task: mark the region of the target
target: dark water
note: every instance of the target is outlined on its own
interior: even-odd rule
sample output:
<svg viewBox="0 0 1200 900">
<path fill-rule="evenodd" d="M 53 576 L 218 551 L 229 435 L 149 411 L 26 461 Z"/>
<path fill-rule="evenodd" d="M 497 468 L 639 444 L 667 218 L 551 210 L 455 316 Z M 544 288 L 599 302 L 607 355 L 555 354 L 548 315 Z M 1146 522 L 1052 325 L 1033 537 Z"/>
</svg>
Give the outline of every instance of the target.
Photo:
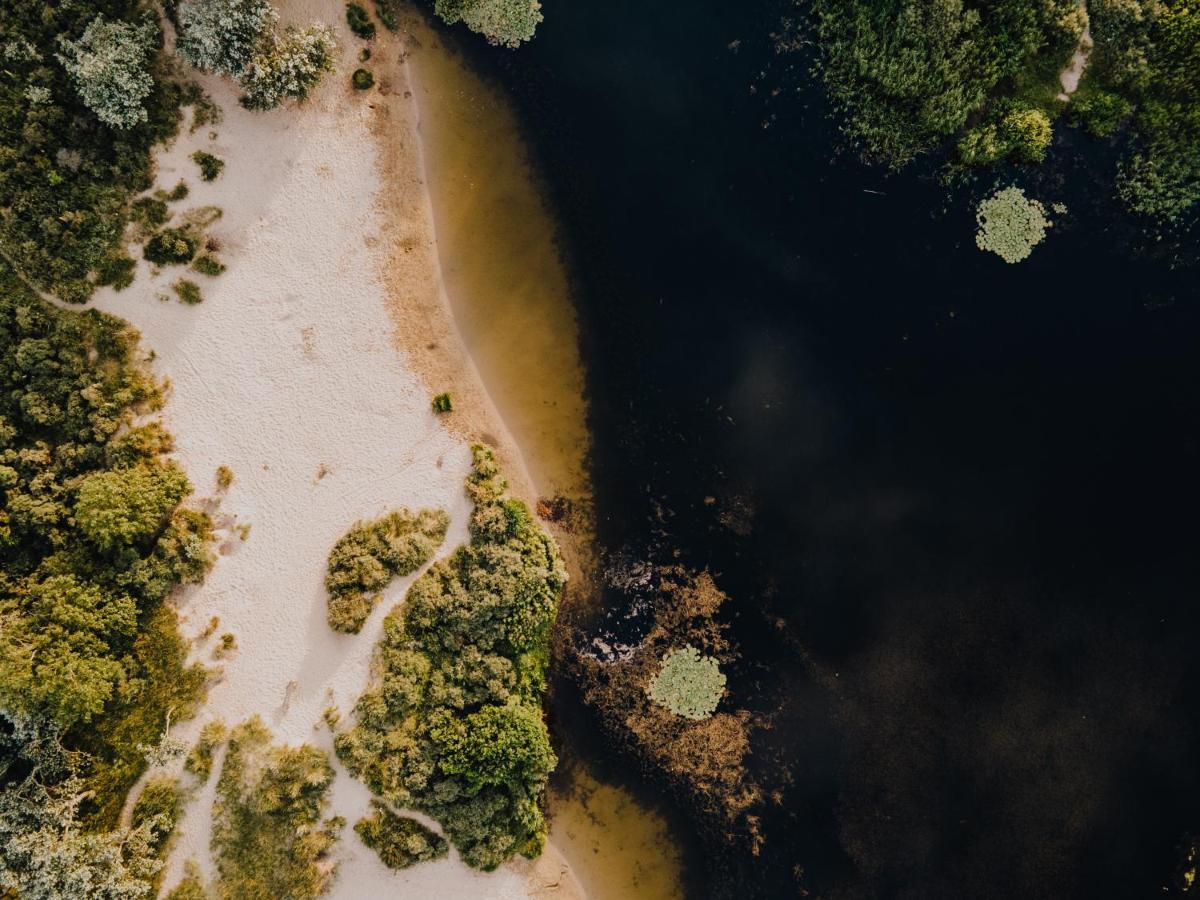
<svg viewBox="0 0 1200 900">
<path fill-rule="evenodd" d="M 1035 195 L 1071 210 L 1026 263 L 1011 267 L 975 248 L 968 191 L 952 197 L 920 171 L 890 178 L 833 155 L 836 136 L 801 56 L 778 57 L 769 36 L 789 9 L 779 2 L 549 2 L 537 41 L 517 54 L 478 53 L 513 93 L 561 220 L 584 331 L 602 542 L 609 551 L 651 557 L 676 548 L 688 564 L 711 567 L 732 597 L 745 663 L 732 682 L 738 702 L 776 713 L 777 728 L 758 737 L 754 761 L 768 775 L 786 763 L 794 780 L 767 814 L 767 845 L 757 861 L 716 860 L 708 885 L 735 870 L 743 896 L 795 896 L 797 866 L 817 895 L 874 897 L 1150 897 L 1171 880 L 1179 841 L 1200 823 L 1198 666 L 1197 415 L 1200 410 L 1200 276 L 1129 255 L 1130 234 L 1106 203 L 1113 154 L 1059 130 L 1051 167 L 1019 180 Z"/>
</svg>

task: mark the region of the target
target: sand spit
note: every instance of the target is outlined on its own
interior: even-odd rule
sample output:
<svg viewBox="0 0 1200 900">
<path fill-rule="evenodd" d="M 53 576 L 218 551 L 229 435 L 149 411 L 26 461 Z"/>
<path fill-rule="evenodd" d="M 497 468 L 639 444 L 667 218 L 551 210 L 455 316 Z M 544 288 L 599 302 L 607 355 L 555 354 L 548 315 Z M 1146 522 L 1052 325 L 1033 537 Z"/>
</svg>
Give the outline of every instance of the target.
<svg viewBox="0 0 1200 900">
<path fill-rule="evenodd" d="M 444 311 L 427 197 L 416 167 L 386 184 L 386 194 L 411 214 L 385 221 L 399 207 L 380 202 L 385 189 L 372 128 L 380 112 L 347 84 L 357 46 L 345 29 L 341 2 L 310 2 L 285 8 L 285 19 L 321 19 L 337 27 L 342 57 L 337 71 L 303 107 L 253 114 L 239 108 L 233 84 L 214 78 L 200 79 L 225 112 L 223 123 L 183 134 L 158 157 L 158 186 L 168 189 L 183 178 L 192 191 L 177 209 L 219 206 L 224 215 L 209 229 L 229 270 L 213 279 L 176 269 L 153 272 L 142 262 L 133 288 L 99 293 L 94 305 L 129 319 L 142 333 L 156 372 L 172 383 L 164 417 L 199 495 L 215 494 L 215 468 L 229 465 L 237 478 L 219 505 L 220 559 L 204 585 L 184 592 L 178 601 L 185 634 L 199 636 L 214 615 L 221 619 L 215 635 L 233 632 L 239 649 L 218 663 L 224 670 L 199 717 L 174 727 L 173 735 L 188 741 L 213 717 L 233 724 L 257 712 L 282 741 L 332 747 L 321 713 L 332 704 L 347 712 L 367 681 L 370 656 L 386 613 L 417 576 L 397 580 L 358 636 L 335 635 L 325 623 L 324 562 L 332 542 L 354 521 L 399 505 L 444 507 L 452 519 L 443 555 L 465 540 L 469 506 L 461 488 L 469 466 L 468 444 L 430 411 L 430 387 L 396 349 L 395 329 L 417 321 L 458 362 L 454 382 L 437 387 L 455 391 L 461 431 L 496 443 L 520 493 L 532 499 L 520 454 L 499 423 Z M 454 858 L 393 873 L 347 827 L 338 851 L 340 870 L 330 897 L 498 898 L 572 895 L 570 881 L 552 850 L 535 866 L 520 861 L 491 874 L 474 873 Z M 208 851 L 211 784 L 188 807 L 167 869 L 166 888 L 177 882 L 188 858 L 212 872 Z M 353 822 L 368 810 L 369 792 L 338 767 L 331 810 Z M 206 299 L 197 307 L 159 298 L 179 276 L 199 281 Z M 199 148 L 225 159 L 225 172 L 213 183 L 202 182 L 189 156 Z M 196 642 L 195 655 L 210 664 L 217 636 Z M 402 94 L 387 101 L 398 122 L 406 114 Z M 392 270 L 399 256 L 409 263 L 402 271 Z M 251 526 L 245 541 L 237 534 L 239 525 Z"/>
</svg>

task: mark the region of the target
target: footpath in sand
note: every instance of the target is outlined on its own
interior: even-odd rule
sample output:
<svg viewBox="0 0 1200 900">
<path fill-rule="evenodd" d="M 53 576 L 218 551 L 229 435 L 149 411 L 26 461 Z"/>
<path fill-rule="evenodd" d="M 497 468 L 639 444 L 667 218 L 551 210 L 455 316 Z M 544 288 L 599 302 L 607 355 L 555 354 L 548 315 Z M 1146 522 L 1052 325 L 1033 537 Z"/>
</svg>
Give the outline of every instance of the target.
<svg viewBox="0 0 1200 900">
<path fill-rule="evenodd" d="M 120 293 L 101 291 L 94 305 L 130 320 L 142 333 L 156 372 L 172 384 L 164 414 L 182 462 L 201 496 L 213 492 L 216 467 L 226 464 L 237 478 L 219 507 L 220 558 L 204 585 L 185 591 L 178 600 L 185 634 L 198 638 L 213 615 L 238 641 L 199 716 L 172 729 L 187 742 L 213 717 L 234 724 L 258 713 L 283 743 L 312 742 L 334 754 L 321 714 L 331 704 L 348 713 L 367 682 L 370 658 L 386 613 L 401 598 L 416 575 L 394 582 L 359 636 L 336 635 L 325 623 L 324 567 L 329 548 L 351 523 L 398 506 L 445 508 L 452 520 L 443 555 L 467 539 L 468 504 L 462 488 L 470 464 L 467 442 L 431 413 L 431 391 L 455 390 L 459 430 L 496 442 L 516 488 L 530 500 L 530 478 L 460 346 L 442 294 L 429 202 L 419 174 L 383 185 L 370 99 L 353 93 L 348 83 L 358 46 L 345 29 L 341 2 L 310 2 L 288 6 L 285 18 L 333 22 L 339 34 L 339 67 L 305 105 L 255 114 L 239 107 L 234 84 L 213 77 L 199 79 L 224 110 L 224 122 L 182 134 L 158 159 L 157 185 L 168 189 L 183 178 L 192 190 L 180 208 L 216 205 L 224 213 L 210 230 L 229 269 L 213 279 L 169 268 L 154 276 L 143 262 L 134 286 Z M 336 852 L 340 870 L 330 897 L 504 898 L 577 896 L 570 874 L 552 847 L 536 866 L 519 861 L 488 875 L 470 870 L 455 857 L 400 872 L 388 870 L 348 827 Z M 437 343 L 459 355 L 454 385 L 426 384 L 397 348 L 396 321 L 389 314 L 389 286 L 394 304 L 408 305 Z M 213 780 L 187 808 L 166 874 L 167 889 L 180 879 L 185 861 L 193 858 L 210 877 L 209 818 Z M 329 812 L 353 822 L 368 811 L 369 792 L 333 760 L 338 771 Z M 194 307 L 157 299 L 181 275 L 201 282 L 205 300 Z M 198 148 L 218 155 L 227 165 L 216 182 L 203 183 L 189 157 Z M 210 664 L 216 637 L 196 642 L 195 656 Z M 399 198 L 409 212 L 385 222 Z M 396 271 L 396 246 L 409 264 Z M 245 541 L 235 533 L 238 525 L 251 526 Z M 391 128 L 415 128 L 415 118 Z"/>
</svg>

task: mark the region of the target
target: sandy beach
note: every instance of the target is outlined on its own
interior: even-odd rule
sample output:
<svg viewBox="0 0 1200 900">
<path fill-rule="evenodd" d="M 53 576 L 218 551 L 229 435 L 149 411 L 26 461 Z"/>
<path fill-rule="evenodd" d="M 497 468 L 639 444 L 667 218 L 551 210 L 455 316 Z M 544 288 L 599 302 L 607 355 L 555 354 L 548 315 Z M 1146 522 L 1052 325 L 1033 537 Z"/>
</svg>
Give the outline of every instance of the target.
<svg viewBox="0 0 1200 900">
<path fill-rule="evenodd" d="M 359 636 L 336 635 L 326 624 L 323 579 L 328 548 L 353 522 L 398 506 L 444 508 L 452 520 L 443 555 L 465 540 L 469 506 L 461 488 L 469 465 L 468 437 L 495 444 L 516 491 L 533 501 L 532 480 L 457 336 L 440 276 L 430 205 L 419 163 L 415 107 L 399 83 L 385 96 L 355 94 L 347 81 L 359 46 L 346 31 L 341 3 L 315 1 L 282 9 L 285 21 L 319 19 L 336 26 L 340 65 L 306 104 L 267 113 L 249 113 L 237 105 L 235 85 L 215 77 L 198 79 L 225 111 L 222 123 L 182 134 L 157 157 L 157 185 L 168 189 L 184 179 L 192 190 L 177 210 L 216 205 L 223 213 L 210 230 L 228 270 L 214 279 L 188 273 L 203 286 L 204 302 L 192 307 L 161 298 L 181 270 L 154 272 L 142 261 L 135 284 L 124 292 L 101 291 L 94 305 L 128 319 L 141 331 L 156 373 L 171 383 L 164 417 L 199 497 L 215 494 L 216 467 L 227 465 L 237 478 L 218 508 L 220 558 L 205 583 L 177 598 L 185 634 L 196 638 L 195 657 L 223 669 L 200 716 L 173 728 L 173 735 L 189 742 L 205 722 L 218 717 L 232 724 L 258 713 L 281 741 L 332 747 L 321 713 L 332 704 L 347 714 L 367 681 L 370 656 L 387 612 L 417 575 L 395 581 Z M 553 847 L 536 865 L 519 861 L 488 875 L 470 870 L 454 857 L 401 872 L 388 870 L 348 827 L 337 852 L 339 873 L 330 896 L 348 898 L 398 895 L 447 898 L 579 896 Z M 164 884 L 175 884 L 189 858 L 212 874 L 208 848 L 211 783 L 188 805 Z M 368 811 L 369 792 L 338 767 L 330 811 L 352 822 Z M 217 662 L 211 660 L 216 638 L 199 638 L 213 616 L 236 637 L 238 650 Z M 217 181 L 204 183 L 189 155 L 201 148 L 227 163 Z M 451 390 L 457 406 L 449 427 L 430 410 L 431 394 Z M 434 346 L 443 367 L 419 366 L 405 352 L 415 341 Z M 394 142 L 397 158 L 385 160 L 378 150 L 385 139 Z"/>
</svg>

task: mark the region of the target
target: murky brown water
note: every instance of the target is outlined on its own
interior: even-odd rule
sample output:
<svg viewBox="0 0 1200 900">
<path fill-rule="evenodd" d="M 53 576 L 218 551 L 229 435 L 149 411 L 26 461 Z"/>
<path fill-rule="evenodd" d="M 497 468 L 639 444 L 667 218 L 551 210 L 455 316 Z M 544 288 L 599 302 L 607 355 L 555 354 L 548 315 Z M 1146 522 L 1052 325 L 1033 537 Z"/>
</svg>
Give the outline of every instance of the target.
<svg viewBox="0 0 1200 900">
<path fill-rule="evenodd" d="M 411 54 L 412 71 L 420 105 L 424 155 L 446 288 L 460 331 L 493 400 L 522 451 L 540 496 L 588 494 L 585 464 L 588 445 L 583 373 L 578 353 L 577 327 L 565 270 L 555 244 L 555 224 L 539 192 L 515 120 L 501 93 L 475 76 L 462 59 L 441 44 L 436 34 L 422 20 L 411 27 L 421 47 Z"/>
<path fill-rule="evenodd" d="M 409 33 L 411 75 L 419 104 L 425 165 L 429 182 L 442 272 L 459 331 L 507 428 L 518 444 L 539 496 L 588 500 L 591 494 L 586 465 L 589 442 L 577 327 L 564 265 L 556 246 L 554 219 L 541 195 L 512 111 L 500 91 L 480 79 L 419 15 L 410 15 L 403 24 Z M 601 782 L 576 762 L 568 790 L 550 796 L 551 836 L 592 900 L 669 900 L 680 897 L 681 860 L 665 821 L 624 789 Z M 576 546 L 575 560 L 586 556 L 591 534 L 577 533 L 568 537 Z"/>
</svg>

